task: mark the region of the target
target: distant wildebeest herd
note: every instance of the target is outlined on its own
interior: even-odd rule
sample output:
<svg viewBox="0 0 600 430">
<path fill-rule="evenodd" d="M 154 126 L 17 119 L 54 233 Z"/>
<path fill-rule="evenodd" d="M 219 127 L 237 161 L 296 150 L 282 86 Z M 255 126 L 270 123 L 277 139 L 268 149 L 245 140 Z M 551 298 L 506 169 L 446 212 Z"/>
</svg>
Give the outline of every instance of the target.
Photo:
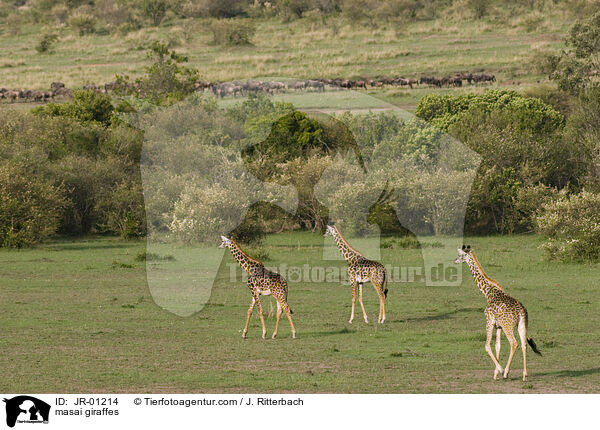
<svg viewBox="0 0 600 430">
<path fill-rule="evenodd" d="M 23 89 L 12 89 L 0 88 L 0 100 L 5 99 L 14 102 L 18 100 L 37 102 L 45 102 L 57 96 L 70 96 L 71 92 L 63 83 L 57 82 L 53 82 L 50 87 L 50 91 L 43 91 Z"/>
<path fill-rule="evenodd" d="M 438 78 L 433 76 L 423 76 L 419 78 L 385 77 L 374 79 L 344 79 L 340 78 L 332 79 L 323 78 L 319 79 L 293 80 L 285 82 L 281 81 L 262 81 L 254 80 L 238 82 L 221 82 L 217 83 L 204 81 L 196 82 L 196 91 L 211 91 L 216 96 L 222 98 L 228 96 L 243 96 L 248 94 L 261 92 L 269 94 L 280 93 L 288 91 L 324 91 L 327 87 L 333 89 L 359 89 L 380 88 L 388 86 L 407 87 L 413 88 L 417 86 L 450 87 L 462 87 L 464 83 L 473 84 L 496 82 L 495 76 L 487 73 L 459 73 Z"/>
<path fill-rule="evenodd" d="M 217 97 L 222 98 L 228 96 L 234 97 L 260 93 L 272 94 L 293 91 L 325 91 L 325 89 L 362 89 L 390 87 L 407 87 L 412 88 L 416 86 L 445 87 L 461 87 L 465 84 L 476 84 L 492 82 L 496 81 L 495 75 L 481 72 L 477 73 L 459 73 L 438 78 L 433 76 L 422 76 L 418 78 L 390 77 L 354 79 L 344 79 L 340 78 L 332 79 L 314 79 L 279 81 L 263 81 L 255 80 L 228 82 L 218 82 L 196 81 L 195 86 L 195 92 L 211 92 Z M 69 97 L 72 91 L 65 87 L 64 83 L 58 82 L 52 82 L 49 91 L 44 91 L 21 89 L 12 89 L 0 88 L 0 100 L 34 102 L 46 102 L 58 96 Z M 104 93 L 114 90 L 116 86 L 116 82 L 110 82 L 103 85 L 87 84 L 83 89 Z"/>
</svg>

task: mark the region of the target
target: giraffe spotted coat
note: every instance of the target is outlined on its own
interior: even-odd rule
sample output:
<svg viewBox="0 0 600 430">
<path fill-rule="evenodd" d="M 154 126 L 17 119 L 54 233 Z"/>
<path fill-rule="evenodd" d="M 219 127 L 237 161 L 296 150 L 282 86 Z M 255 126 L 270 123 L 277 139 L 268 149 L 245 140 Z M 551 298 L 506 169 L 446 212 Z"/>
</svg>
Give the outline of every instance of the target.
<svg viewBox="0 0 600 430">
<path fill-rule="evenodd" d="M 287 302 L 287 284 L 285 279 L 279 274 L 269 270 L 259 261 L 247 255 L 233 239 L 221 236 L 222 241 L 219 248 L 228 248 L 242 269 L 248 273 L 248 284 L 252 297 L 250 305 L 247 313 L 247 318 L 245 327 L 243 331 L 242 337 L 246 338 L 250 318 L 252 314 L 254 306 L 257 305 L 262 325 L 263 331 L 262 338 L 264 339 L 266 335 L 266 326 L 265 326 L 260 295 L 272 295 L 277 303 L 277 316 L 275 329 L 272 338 L 277 336 L 280 319 L 282 312 L 285 312 L 290 324 L 292 334 L 292 338 L 296 338 L 296 331 L 291 316 L 292 312 Z"/>
<path fill-rule="evenodd" d="M 386 272 L 385 268 L 381 263 L 367 259 L 359 252 L 350 246 L 349 244 L 343 237 L 337 226 L 327 226 L 325 236 L 332 236 L 342 256 L 348 264 L 348 274 L 352 289 L 352 309 L 349 323 L 352 323 L 354 316 L 357 286 L 358 292 L 359 302 L 361 306 L 365 323 L 369 323 L 362 299 L 362 288 L 364 283 L 371 282 L 379 296 L 380 308 L 378 319 L 378 323 L 384 323 L 386 318 L 385 307 L 385 301 L 388 291 L 385 287 L 386 281 Z"/>
<path fill-rule="evenodd" d="M 466 262 L 472 272 L 475 283 L 486 298 L 487 304 L 484 312 L 486 319 L 486 342 L 485 349 L 495 364 L 494 379 L 497 379 L 499 374 L 504 371 L 498 361 L 501 347 L 501 332 L 504 331 L 511 348 L 509 358 L 502 377 L 507 378 L 510 370 L 510 366 L 515 352 L 518 347 L 518 343 L 514 335 L 515 328 L 517 329 L 520 337 L 523 354 L 523 382 L 527 379 L 526 356 L 527 343 L 531 346 L 534 352 L 541 355 L 533 339 L 527 337 L 528 315 L 526 308 L 518 301 L 506 294 L 498 282 L 488 277 L 470 247 L 464 247 L 458 250 L 459 254 L 456 263 Z M 496 356 L 492 353 L 491 344 L 494 329 L 496 329 Z"/>
</svg>

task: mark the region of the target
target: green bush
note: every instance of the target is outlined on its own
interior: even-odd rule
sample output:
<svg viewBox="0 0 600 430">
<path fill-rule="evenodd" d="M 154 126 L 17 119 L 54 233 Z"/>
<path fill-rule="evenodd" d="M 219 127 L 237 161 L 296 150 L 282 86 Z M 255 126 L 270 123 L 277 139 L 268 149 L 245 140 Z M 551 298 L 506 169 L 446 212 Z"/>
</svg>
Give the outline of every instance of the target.
<svg viewBox="0 0 600 430">
<path fill-rule="evenodd" d="M 135 261 L 141 262 L 152 261 L 175 261 L 176 259 L 174 256 L 169 254 L 162 256 L 158 254 L 152 252 L 148 253 L 147 251 L 143 251 L 143 252 L 138 253 L 135 259 Z"/>
<path fill-rule="evenodd" d="M 58 229 L 62 210 L 66 204 L 61 187 L 54 186 L 52 182 L 39 174 L 33 174 L 27 167 L 5 161 L 0 164 L 0 246 L 5 247 L 18 248 L 30 246 L 39 243 L 52 236 Z"/>
<path fill-rule="evenodd" d="M 301 18 L 303 14 L 311 9 L 312 5 L 310 0 L 280 0 L 279 5 L 279 9 L 280 13 L 284 20 L 284 21 L 288 21 L 294 18 Z"/>
<path fill-rule="evenodd" d="M 600 12 L 596 8 L 594 13 L 582 20 L 578 21 L 570 28 L 569 33 L 565 40 L 566 49 L 563 49 L 557 56 L 553 58 L 550 64 L 552 69 L 551 78 L 556 81 L 560 89 L 571 92 L 576 94 L 589 87 L 598 86 L 597 82 L 593 77 L 600 68 L 600 62 L 598 54 L 600 53 L 600 45 L 597 40 L 600 40 Z"/>
<path fill-rule="evenodd" d="M 51 166 L 55 183 L 62 184 L 65 190 L 65 195 L 69 203 L 63 213 L 60 229 L 62 233 L 80 235 L 89 233 L 101 223 L 106 223 L 106 215 L 99 206 L 101 201 L 105 207 L 111 191 L 118 184 L 124 180 L 127 174 L 122 162 L 114 158 L 102 159 L 95 159 L 73 154 L 55 162 Z"/>
<path fill-rule="evenodd" d="M 154 26 L 158 26 L 164 18 L 167 11 L 168 5 L 165 0 L 143 0 L 142 5 L 142 10 L 145 16 L 149 18 Z"/>
<path fill-rule="evenodd" d="M 512 90 L 489 90 L 481 95 L 468 94 L 464 95 L 442 95 L 433 93 L 425 96 L 418 103 L 415 112 L 419 118 L 432 122 L 445 131 L 449 130 L 451 125 L 461 122 L 462 118 L 467 114 L 488 115 L 492 113 L 500 114 L 515 126 L 522 130 L 537 133 L 544 133 L 553 132 L 564 126 L 565 118 L 551 106 L 537 98 L 524 96 Z"/>
<path fill-rule="evenodd" d="M 472 11 L 475 18 L 477 19 L 481 19 L 487 15 L 490 4 L 489 0 L 469 0 L 468 5 Z"/>
<path fill-rule="evenodd" d="M 53 44 L 58 40 L 58 36 L 56 34 L 50 33 L 46 33 L 41 36 L 41 37 L 38 43 L 35 48 L 37 52 L 41 54 L 42 53 L 49 52 L 51 49 Z"/>
<path fill-rule="evenodd" d="M 112 104 L 110 96 L 90 90 L 77 90 L 73 92 L 72 101 L 63 103 L 49 103 L 32 110 L 33 113 L 51 116 L 62 116 L 75 119 L 80 122 L 95 122 L 100 123 L 106 126 L 110 125 L 114 108 Z"/>
<path fill-rule="evenodd" d="M 117 93 L 133 95 L 160 104 L 171 104 L 182 99 L 187 95 L 193 92 L 195 83 L 198 79 L 198 71 L 184 66 L 189 58 L 169 49 L 168 44 L 155 40 L 147 53 L 147 57 L 152 60 L 152 64 L 144 67 L 145 75 L 131 82 L 127 76 L 116 76 Z"/>
<path fill-rule="evenodd" d="M 547 186 L 560 188 L 570 185 L 578 185 L 589 169 L 589 150 L 585 144 L 565 134 L 565 117 L 553 107 L 536 97 L 527 97 L 514 91 L 500 90 L 490 90 L 480 95 L 428 95 L 421 100 L 417 108 L 417 115 L 448 132 L 482 157 L 481 167 L 472 189 L 467 216 L 467 229 L 473 233 L 509 233 L 531 230 L 530 213 L 524 208 L 518 208 L 520 189 L 541 183 Z"/>
<path fill-rule="evenodd" d="M 597 262 L 600 258 L 600 194 L 592 193 L 584 190 L 578 194 L 569 195 L 565 192 L 561 193 L 560 197 L 554 201 L 543 206 L 543 210 L 536 220 L 538 232 L 548 236 L 549 240 L 541 246 L 550 258 L 565 261 L 586 261 Z"/>
<path fill-rule="evenodd" d="M 572 108 L 572 112 L 568 119 L 564 136 L 564 144 L 572 148 L 579 148 L 580 150 L 577 157 L 564 158 L 566 160 L 576 160 L 580 168 L 579 181 L 573 183 L 579 187 L 584 186 L 596 189 L 600 189 L 600 159 L 598 155 L 600 152 L 600 88 L 589 88 L 580 93 L 578 97 L 573 104 Z"/>
<path fill-rule="evenodd" d="M 231 18 L 239 15 L 243 15 L 245 11 L 245 2 L 247 5 L 247 2 L 236 0 L 206 0 L 205 4 L 206 10 L 207 15 L 211 17 L 220 18 Z"/>
<path fill-rule="evenodd" d="M 77 31 L 80 36 L 88 35 L 95 33 L 96 29 L 96 18 L 92 15 L 81 13 L 73 15 L 69 18 L 69 24 L 73 29 Z"/>
<path fill-rule="evenodd" d="M 132 238 L 142 236 L 146 234 L 146 220 L 142 188 L 141 183 L 127 179 L 122 182 L 117 184 L 110 189 L 103 189 L 97 203 L 97 208 L 99 220 L 98 227 L 101 231 L 117 234 L 123 238 Z"/>
<path fill-rule="evenodd" d="M 247 20 L 231 19 L 220 19 L 211 21 L 209 28 L 213 36 L 212 43 L 219 45 L 250 45 L 256 30 L 255 24 Z"/>
</svg>

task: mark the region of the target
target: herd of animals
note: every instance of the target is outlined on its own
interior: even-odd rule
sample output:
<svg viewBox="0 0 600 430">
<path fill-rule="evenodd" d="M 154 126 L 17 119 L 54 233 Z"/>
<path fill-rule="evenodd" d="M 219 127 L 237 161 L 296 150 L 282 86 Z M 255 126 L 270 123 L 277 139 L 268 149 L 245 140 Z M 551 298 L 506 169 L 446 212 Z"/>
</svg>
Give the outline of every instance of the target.
<svg viewBox="0 0 600 430">
<path fill-rule="evenodd" d="M 244 96 L 251 93 L 264 93 L 269 94 L 282 93 L 290 91 L 323 91 L 327 88 L 332 89 L 361 89 L 391 87 L 407 87 L 412 88 L 416 86 L 449 87 L 461 87 L 465 84 L 480 84 L 494 82 L 496 79 L 494 75 L 481 72 L 475 73 L 459 73 L 438 78 L 433 76 L 423 76 L 419 78 L 389 77 L 356 79 L 312 79 L 284 81 L 263 81 L 255 80 L 228 82 L 211 82 L 199 80 L 195 84 L 195 91 L 200 92 L 211 92 L 220 99 L 227 96 Z M 71 90 L 60 82 L 53 82 L 48 91 L 42 91 L 26 89 L 12 89 L 0 88 L 0 100 L 4 99 L 10 102 L 22 101 L 29 102 L 46 102 L 57 97 L 67 97 L 71 96 Z M 83 89 L 104 93 L 110 92 L 116 88 L 116 82 L 110 82 L 103 85 L 87 84 Z"/>
<path fill-rule="evenodd" d="M 495 366 L 493 378 L 496 380 L 501 373 L 507 379 L 514 354 L 519 345 L 514 333 L 516 329 L 519 334 L 523 356 L 523 381 L 527 380 L 526 353 L 528 344 L 537 355 L 542 355 L 532 338 L 527 336 L 528 312 L 521 303 L 507 294 L 499 283 L 487 276 L 470 246 L 462 246 L 455 261 L 456 264 L 466 263 L 472 272 L 475 283 L 486 299 L 487 305 L 484 312 L 486 319 L 486 340 L 485 349 L 491 358 Z M 266 268 L 258 259 L 251 257 L 231 238 L 222 235 L 219 248 L 228 248 L 236 261 L 248 275 L 247 283 L 252 296 L 242 337 L 246 339 L 250 317 L 256 305 L 262 325 L 262 338 L 267 337 L 260 295 L 271 295 L 276 300 L 277 306 L 276 323 L 272 338 L 277 336 L 281 314 L 285 312 L 291 328 L 292 338 L 296 338 L 296 331 L 292 318 L 293 313 L 287 301 L 288 288 L 286 280 L 281 275 Z M 334 225 L 328 225 L 324 237 L 332 236 L 348 267 L 348 276 L 352 289 L 352 308 L 349 323 L 353 323 L 357 293 L 365 323 L 369 323 L 362 299 L 363 284 L 371 282 L 379 297 L 379 310 L 378 323 L 383 324 L 386 318 L 385 303 L 388 293 L 385 267 L 380 263 L 368 259 L 350 245 L 342 235 L 338 227 Z M 499 364 L 502 330 L 510 343 L 510 353 L 505 369 Z M 496 340 L 495 349 L 496 355 L 492 353 L 491 344 L 495 329 Z"/>
</svg>

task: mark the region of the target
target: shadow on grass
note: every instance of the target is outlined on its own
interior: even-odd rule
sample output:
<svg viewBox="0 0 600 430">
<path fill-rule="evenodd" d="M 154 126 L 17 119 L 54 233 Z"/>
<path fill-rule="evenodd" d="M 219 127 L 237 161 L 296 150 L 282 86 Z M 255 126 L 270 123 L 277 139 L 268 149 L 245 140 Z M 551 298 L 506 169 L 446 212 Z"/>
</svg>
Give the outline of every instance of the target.
<svg viewBox="0 0 600 430">
<path fill-rule="evenodd" d="M 437 314 L 423 317 L 401 319 L 397 322 L 410 322 L 431 321 L 442 320 L 447 319 L 454 315 L 461 313 L 470 312 L 482 312 L 485 310 L 482 308 L 459 308 L 461 309 L 456 309 L 452 311 Z"/>
<path fill-rule="evenodd" d="M 564 377 L 574 377 L 590 375 L 600 373 L 600 367 L 596 367 L 594 368 L 578 370 L 561 370 L 557 371 L 536 373 L 536 376 L 541 376 Z"/>
<path fill-rule="evenodd" d="M 85 242 L 69 243 L 55 243 L 47 245 L 47 249 L 54 251 L 78 250 L 105 249 L 125 248 L 129 248 L 138 244 L 134 241 L 128 242 L 118 242 L 102 244 L 94 243 L 90 241 Z"/>
<path fill-rule="evenodd" d="M 349 328 L 345 328 L 341 329 L 328 331 L 317 331 L 302 333 L 302 337 L 309 338 L 316 338 L 336 335 L 343 334 L 347 334 L 356 333 L 356 330 L 348 329 Z"/>
</svg>

